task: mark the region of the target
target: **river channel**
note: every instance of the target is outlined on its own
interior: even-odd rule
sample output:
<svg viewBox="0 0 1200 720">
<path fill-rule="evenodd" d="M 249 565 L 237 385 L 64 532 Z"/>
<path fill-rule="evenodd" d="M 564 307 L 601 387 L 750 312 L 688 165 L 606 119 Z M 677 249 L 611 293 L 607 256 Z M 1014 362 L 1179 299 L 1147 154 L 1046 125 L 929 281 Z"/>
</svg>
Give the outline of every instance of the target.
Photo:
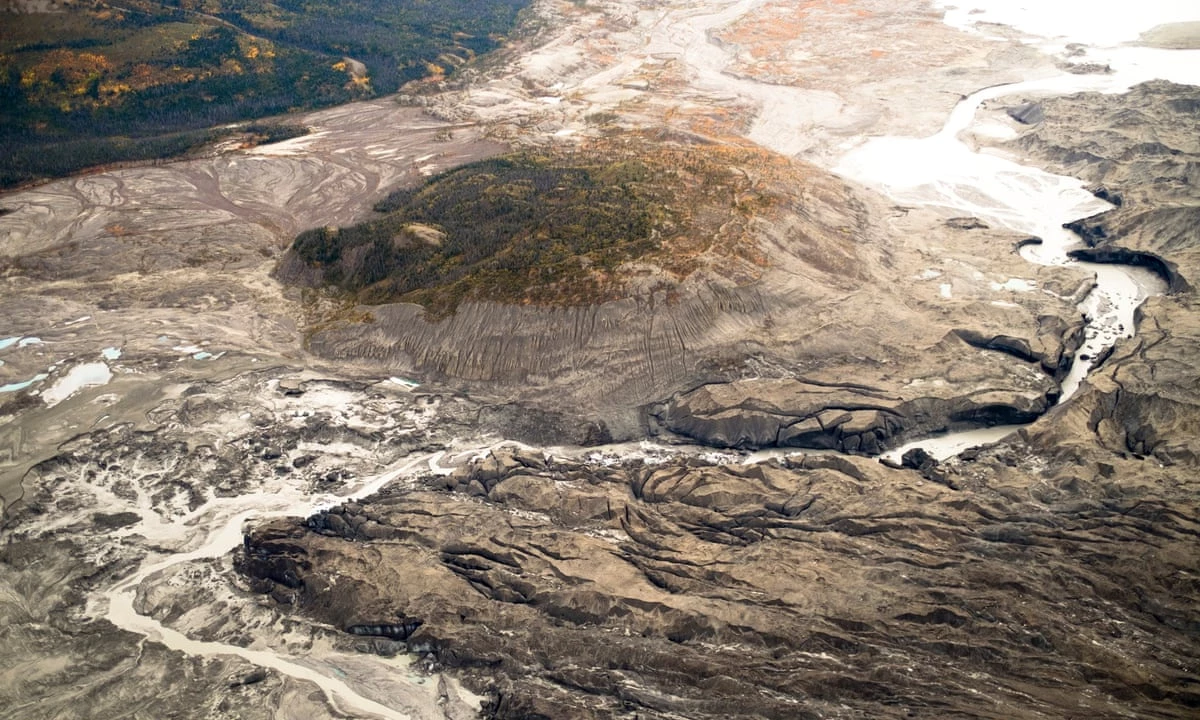
<svg viewBox="0 0 1200 720">
<path fill-rule="evenodd" d="M 875 137 L 844 155 L 833 171 L 879 190 L 898 203 L 939 208 L 954 215 L 975 217 L 991 225 L 1035 237 L 1041 242 L 1027 243 L 1019 250 L 1024 259 L 1041 265 L 1085 267 L 1095 275 L 1095 287 L 1078 308 L 1087 321 L 1085 340 L 1076 353 L 1069 373 L 1063 380 L 1059 403 L 1069 401 L 1094 365 L 1119 340 L 1135 333 L 1134 311 L 1148 296 L 1166 291 L 1165 282 L 1145 268 L 1070 260 L 1068 252 L 1084 245 L 1078 236 L 1063 227 L 1066 223 L 1110 210 L 1114 206 L 1088 192 L 1078 179 L 1049 173 L 998 152 L 974 149 L 969 145 L 972 130 L 985 137 L 1016 137 L 1013 128 L 977 119 L 984 104 L 1003 98 L 1049 97 L 1084 92 L 1122 93 L 1140 82 L 1161 78 L 1188 84 L 1200 84 L 1200 52 L 1125 46 L 1089 51 L 1079 62 L 1108 66 L 1110 73 L 1070 73 L 983 89 L 960 101 L 939 133 L 925 138 Z M 883 455 L 896 461 L 908 450 L 919 447 L 938 459 L 945 459 L 974 446 L 997 441 L 1024 425 L 1010 425 L 967 430 L 914 440 Z"/>
</svg>

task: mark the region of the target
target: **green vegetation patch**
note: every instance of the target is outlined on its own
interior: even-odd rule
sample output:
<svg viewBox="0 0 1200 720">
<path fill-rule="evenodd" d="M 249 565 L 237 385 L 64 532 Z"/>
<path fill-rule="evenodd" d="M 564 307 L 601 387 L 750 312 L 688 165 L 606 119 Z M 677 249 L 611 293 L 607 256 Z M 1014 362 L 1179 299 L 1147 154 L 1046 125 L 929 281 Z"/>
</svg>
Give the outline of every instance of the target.
<svg viewBox="0 0 1200 720">
<path fill-rule="evenodd" d="M 432 178 L 419 187 L 397 191 L 375 207 L 384 216 L 349 228 L 320 228 L 301 233 L 292 244 L 294 256 L 318 273 L 320 283 L 340 289 L 362 303 L 414 302 L 423 305 L 435 316 L 448 315 L 467 299 L 558 305 L 585 304 L 619 297 L 624 287 L 617 268 L 634 259 L 650 259 L 670 277 L 681 278 L 697 266 L 696 256 L 711 252 L 723 242 L 732 247 L 743 239 L 744 219 L 766 206 L 745 206 L 748 180 L 706 149 L 638 154 L 632 150 L 616 151 L 611 147 L 555 153 L 523 152 L 470 164 Z"/>
<path fill-rule="evenodd" d="M 441 76 L 500 43 L 516 25 L 518 13 L 530 0 L 311 0 L 273 3 L 250 0 L 128 0 L 115 7 L 99 3 L 51 14 L 6 14 L 0 25 L 0 188 L 72 173 L 89 166 L 170 157 L 212 141 L 214 126 L 394 92 L 408 80 Z"/>
<path fill-rule="evenodd" d="M 451 313 L 464 298 L 479 297 L 514 302 L 550 302 L 565 297 L 601 293 L 611 282 L 611 274 L 621 263 L 657 250 L 662 231 L 674 224 L 662 191 L 661 177 L 650 166 L 633 159 L 604 163 L 580 155 L 555 158 L 529 153 L 522 153 L 471 164 L 433 178 L 419 188 L 396 191 L 375 208 L 386 216 L 354 227 L 310 230 L 298 236 L 292 248 L 304 262 L 322 269 L 324 282 L 356 294 L 368 304 L 408 300 L 425 305 L 436 314 Z"/>
</svg>

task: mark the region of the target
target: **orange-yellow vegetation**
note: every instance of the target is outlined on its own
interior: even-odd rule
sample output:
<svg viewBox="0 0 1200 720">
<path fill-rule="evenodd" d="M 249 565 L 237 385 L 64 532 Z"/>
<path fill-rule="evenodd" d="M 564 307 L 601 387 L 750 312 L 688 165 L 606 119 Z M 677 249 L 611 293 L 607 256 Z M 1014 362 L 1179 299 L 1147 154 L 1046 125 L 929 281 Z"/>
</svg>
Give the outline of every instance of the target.
<svg viewBox="0 0 1200 720">
<path fill-rule="evenodd" d="M 875 16 L 869 9 L 851 7 L 855 0 L 808 0 L 797 6 L 789 3 L 769 2 L 749 14 L 745 18 L 719 33 L 723 40 L 737 44 L 746 50 L 755 70 L 760 74 L 787 75 L 789 60 L 797 46 L 808 46 L 818 35 L 827 32 L 830 23 L 843 27 L 854 27 L 846 22 L 861 21 Z M 873 53 L 865 53 L 871 58 L 879 57 Z"/>
<path fill-rule="evenodd" d="M 779 197 L 771 187 L 798 177 L 799 167 L 782 156 L 745 141 L 707 145 L 684 145 L 664 144 L 648 132 L 633 136 L 632 142 L 617 149 L 607 140 L 585 141 L 582 151 L 604 156 L 616 153 L 629 153 L 654 167 L 671 169 L 663 181 L 669 183 L 675 231 L 664 236 L 660 249 L 645 257 L 679 281 L 703 266 L 740 281 L 754 280 L 768 264 L 768 259 L 751 230 L 751 220 L 768 219 L 777 211 Z"/>
<path fill-rule="evenodd" d="M 80 82 L 86 82 L 91 78 L 113 70 L 113 65 L 104 55 L 88 52 L 75 52 L 64 49 L 56 49 L 49 52 L 36 64 L 25 71 L 22 78 L 23 85 L 28 80 L 29 85 L 39 81 L 49 81 L 52 76 L 56 76 L 60 81 L 70 86 Z"/>
</svg>

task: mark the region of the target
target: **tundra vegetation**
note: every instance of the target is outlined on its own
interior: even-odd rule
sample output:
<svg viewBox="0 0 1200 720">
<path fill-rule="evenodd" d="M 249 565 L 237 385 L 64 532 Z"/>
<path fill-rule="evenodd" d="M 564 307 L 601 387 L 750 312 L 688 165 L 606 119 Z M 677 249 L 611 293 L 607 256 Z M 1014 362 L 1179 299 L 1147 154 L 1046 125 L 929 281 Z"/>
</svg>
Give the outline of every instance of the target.
<svg viewBox="0 0 1200 720">
<path fill-rule="evenodd" d="M 744 232 L 752 216 L 770 212 L 775 196 L 739 166 L 766 168 L 774 164 L 767 154 L 750 148 L 710 147 L 659 147 L 650 152 L 639 144 L 598 141 L 577 147 L 523 151 L 466 165 L 430 178 L 418 187 L 398 189 L 374 207 L 381 216 L 348 228 L 324 227 L 301 232 L 292 245 L 293 255 L 318 274 L 318 283 L 330 286 L 365 304 L 411 302 L 423 305 L 434 316 L 450 315 L 463 300 L 489 300 L 519 304 L 585 304 L 620 297 L 628 288 L 629 262 L 651 260 L 660 283 L 674 284 L 702 265 L 709 267 L 731 261 L 759 267 L 764 261 Z"/>
<path fill-rule="evenodd" d="M 0 188 L 71 174 L 89 166 L 172 157 L 200 148 L 230 132 L 211 127 L 389 93 L 411 80 L 443 77 L 501 43 L 517 24 L 517 14 L 528 0 L 479 0 L 469 3 L 434 3 L 423 0 L 362 0 L 270 3 L 247 0 L 131 0 L 118 7 L 100 3 L 73 6 L 58 14 L 8 14 L 0 26 Z"/>
</svg>

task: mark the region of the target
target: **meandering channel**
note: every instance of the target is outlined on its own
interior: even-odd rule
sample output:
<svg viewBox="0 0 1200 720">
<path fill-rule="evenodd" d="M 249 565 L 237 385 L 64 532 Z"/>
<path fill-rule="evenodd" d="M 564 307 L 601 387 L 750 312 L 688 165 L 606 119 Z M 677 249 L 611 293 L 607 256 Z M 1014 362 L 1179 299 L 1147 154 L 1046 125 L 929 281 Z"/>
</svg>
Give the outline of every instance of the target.
<svg viewBox="0 0 1200 720">
<path fill-rule="evenodd" d="M 225 643 L 195 640 L 147 615 L 140 614 L 135 606 L 138 589 L 147 578 L 182 563 L 222 556 L 242 543 L 244 523 L 282 516 L 309 515 L 338 504 L 369 496 L 395 480 L 422 471 L 445 472 L 439 465 L 444 452 L 413 458 L 399 467 L 370 478 L 353 493 L 342 496 L 312 496 L 297 488 L 277 488 L 275 492 L 210 500 L 186 517 L 169 523 L 151 523 L 144 519 L 135 529 L 159 546 L 194 545 L 191 550 L 182 550 L 153 563 L 148 563 L 105 593 L 105 617 L 118 627 L 144 636 L 191 656 L 210 657 L 220 655 L 240 657 L 258 666 L 275 670 L 283 675 L 316 684 L 334 710 L 395 720 L 409 720 L 410 715 L 369 697 L 350 682 L 339 678 L 337 668 L 312 658 L 291 656 L 270 650 L 255 650 Z M 147 506 L 143 515 L 152 515 L 153 511 Z"/>
<path fill-rule="evenodd" d="M 899 203 L 940 208 L 1041 239 L 1022 247 L 1020 255 L 1030 262 L 1045 265 L 1086 267 L 1096 275 L 1096 286 L 1078 307 L 1088 322 L 1083 345 L 1077 350 L 1069 373 L 1063 380 L 1059 404 L 1072 398 L 1095 362 L 1120 339 L 1133 336 L 1135 310 L 1148 296 L 1166 291 L 1165 281 L 1142 267 L 1083 262 L 1068 258 L 1068 250 L 1083 246 L 1079 237 L 1063 227 L 1065 223 L 1102 213 L 1114 206 L 1088 192 L 1078 179 L 1049 173 L 997 154 L 977 151 L 968 146 L 963 134 L 974 126 L 978 112 L 986 102 L 1006 97 L 1053 96 L 1089 91 L 1122 92 L 1140 82 L 1166 76 L 1178 82 L 1200 83 L 1200 62 L 1181 70 L 1172 51 L 1127 48 L 1108 51 L 1105 56 L 1120 69 L 1110 74 L 1064 74 L 1047 78 L 985 88 L 960 101 L 940 132 L 927 138 L 880 137 L 867 142 L 845 155 L 834 169 L 838 174 L 879 189 Z M 971 429 L 917 440 L 888 452 L 884 457 L 896 461 L 908 450 L 919 447 L 941 460 L 974 446 L 996 441 L 1023 425 Z"/>
</svg>

